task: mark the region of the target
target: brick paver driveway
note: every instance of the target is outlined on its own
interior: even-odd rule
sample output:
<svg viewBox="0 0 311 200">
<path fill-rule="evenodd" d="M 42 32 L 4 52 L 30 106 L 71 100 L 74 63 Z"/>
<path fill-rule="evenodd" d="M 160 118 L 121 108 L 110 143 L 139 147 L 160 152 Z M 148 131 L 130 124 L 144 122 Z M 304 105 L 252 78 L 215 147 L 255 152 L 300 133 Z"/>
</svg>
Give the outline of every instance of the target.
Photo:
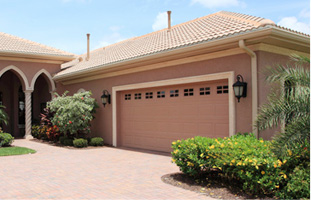
<svg viewBox="0 0 311 200">
<path fill-rule="evenodd" d="M 52 146 L 32 141 L 24 140 L 15 140 L 14 145 L 28 147 L 37 150 L 37 154 L 4 157 L 0 157 L 0 199 L 212 199 L 194 192 L 185 190 L 166 184 L 161 181 L 161 176 L 170 173 L 177 172 L 178 168 L 170 162 L 170 156 L 153 154 L 127 150 L 107 147 L 95 149 L 75 150 Z"/>
</svg>

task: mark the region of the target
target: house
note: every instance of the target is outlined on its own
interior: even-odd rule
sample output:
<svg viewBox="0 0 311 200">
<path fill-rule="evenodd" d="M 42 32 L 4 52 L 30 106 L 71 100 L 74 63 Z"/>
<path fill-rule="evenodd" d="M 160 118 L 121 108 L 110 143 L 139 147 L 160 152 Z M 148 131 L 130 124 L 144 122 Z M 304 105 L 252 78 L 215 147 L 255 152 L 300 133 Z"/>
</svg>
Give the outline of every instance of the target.
<svg viewBox="0 0 311 200">
<path fill-rule="evenodd" d="M 268 139 L 274 134 L 273 130 L 258 132 L 254 126 L 258 108 L 265 103 L 269 88 L 264 79 L 263 71 L 269 65 L 289 63 L 289 55 L 295 53 L 300 55 L 309 56 L 310 42 L 310 36 L 278 26 L 272 20 L 231 12 L 222 11 L 175 26 L 170 26 L 170 16 L 168 28 L 142 36 L 133 38 L 77 56 L 73 59 L 74 55 L 61 51 L 49 48 L 49 52 L 45 54 L 53 63 L 47 63 L 46 58 L 35 58 L 44 71 L 40 71 L 40 67 L 28 75 L 27 68 L 32 66 L 32 61 L 24 60 L 20 61 L 26 64 L 19 66 L 14 60 L 8 61 L 1 57 L 0 64 L 0 84 L 7 85 L 2 74 L 9 70 L 23 82 L 22 72 L 29 82 L 24 92 L 26 96 L 26 136 L 28 134 L 27 121 L 31 119 L 31 112 L 27 112 L 30 108 L 28 89 L 35 91 L 34 80 L 42 75 L 42 82 L 45 80 L 50 92 L 55 89 L 50 86 L 56 83 L 55 87 L 58 93 L 62 93 L 67 90 L 72 94 L 77 92 L 91 90 L 95 99 L 101 103 L 101 95 L 109 93 L 111 97 L 111 103 L 100 107 L 92 124 L 92 135 L 104 137 L 105 142 L 112 145 L 160 151 L 170 151 L 170 145 L 173 140 L 189 138 L 199 135 L 210 137 L 223 137 L 230 136 L 238 132 L 254 132 L 257 137 Z M 241 75 L 247 84 L 247 96 L 239 101 L 235 98 L 232 86 L 237 80 L 237 75 Z M 42 56 L 39 49 L 33 56 Z M 34 113 L 37 108 L 32 108 Z M 0 46 L 0 56 L 2 51 Z"/>
</svg>

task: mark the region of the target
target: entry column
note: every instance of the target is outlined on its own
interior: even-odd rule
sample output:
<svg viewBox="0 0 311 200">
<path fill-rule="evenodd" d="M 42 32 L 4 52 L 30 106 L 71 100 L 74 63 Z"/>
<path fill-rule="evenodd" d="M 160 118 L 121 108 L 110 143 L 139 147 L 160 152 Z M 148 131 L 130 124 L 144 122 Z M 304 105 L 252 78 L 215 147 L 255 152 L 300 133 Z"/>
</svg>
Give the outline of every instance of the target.
<svg viewBox="0 0 311 200">
<path fill-rule="evenodd" d="M 31 97 L 33 90 L 26 90 L 24 91 L 25 95 L 25 138 L 27 138 L 31 137 L 31 132 L 32 118 L 31 120 L 32 116 L 32 107 L 31 109 L 32 101 L 31 103 L 32 99 Z"/>
</svg>

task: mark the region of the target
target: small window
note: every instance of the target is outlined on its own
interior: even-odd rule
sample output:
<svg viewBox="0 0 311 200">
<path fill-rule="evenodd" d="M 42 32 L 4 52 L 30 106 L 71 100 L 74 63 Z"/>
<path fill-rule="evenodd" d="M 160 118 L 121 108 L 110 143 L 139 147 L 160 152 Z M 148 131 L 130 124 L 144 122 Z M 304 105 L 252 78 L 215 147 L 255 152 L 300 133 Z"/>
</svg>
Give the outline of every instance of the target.
<svg viewBox="0 0 311 200">
<path fill-rule="evenodd" d="M 153 92 L 148 92 L 146 93 L 145 94 L 145 98 L 148 99 L 152 99 L 153 97 Z"/>
<path fill-rule="evenodd" d="M 217 86 L 217 94 L 229 93 L 228 92 L 228 85 L 224 85 L 226 86 Z"/>
<path fill-rule="evenodd" d="M 188 89 L 184 89 L 184 96 L 193 96 L 193 93 L 194 89 L 192 88 Z"/>
<path fill-rule="evenodd" d="M 170 97 L 178 97 L 179 95 L 179 90 L 170 90 Z"/>
<path fill-rule="evenodd" d="M 165 91 L 158 91 L 157 94 L 157 98 L 165 98 Z"/>
<path fill-rule="evenodd" d="M 141 99 L 141 93 L 135 93 L 135 100 Z"/>
<path fill-rule="evenodd" d="M 200 88 L 200 95 L 210 95 L 210 87 L 203 87 L 205 88 Z"/>
<path fill-rule="evenodd" d="M 125 100 L 131 100 L 131 94 L 125 94 Z"/>
</svg>

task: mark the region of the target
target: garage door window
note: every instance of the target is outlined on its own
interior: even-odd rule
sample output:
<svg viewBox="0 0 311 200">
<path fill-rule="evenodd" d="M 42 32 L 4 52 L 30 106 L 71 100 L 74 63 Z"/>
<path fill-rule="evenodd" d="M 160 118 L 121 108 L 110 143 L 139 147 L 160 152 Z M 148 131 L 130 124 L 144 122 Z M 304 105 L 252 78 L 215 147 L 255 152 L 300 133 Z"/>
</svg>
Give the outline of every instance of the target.
<svg viewBox="0 0 311 200">
<path fill-rule="evenodd" d="M 205 88 L 200 88 L 200 95 L 210 95 L 210 87 L 203 87 Z"/>
<path fill-rule="evenodd" d="M 193 96 L 194 92 L 193 94 L 194 89 L 192 88 L 188 89 L 184 89 L 184 96 Z"/>
<path fill-rule="evenodd" d="M 224 85 L 226 86 L 217 86 L 217 94 L 223 94 L 228 93 L 228 85 Z"/>
<path fill-rule="evenodd" d="M 131 94 L 125 94 L 125 100 L 131 100 Z"/>
<path fill-rule="evenodd" d="M 145 98 L 148 99 L 152 99 L 153 97 L 153 92 L 148 92 L 146 93 L 145 94 Z"/>
<path fill-rule="evenodd" d="M 165 98 L 165 91 L 158 91 L 157 94 L 157 98 Z"/>
<path fill-rule="evenodd" d="M 178 97 L 179 95 L 179 90 L 170 90 L 170 97 Z"/>
<path fill-rule="evenodd" d="M 141 93 L 135 93 L 135 100 L 141 99 Z"/>
</svg>

